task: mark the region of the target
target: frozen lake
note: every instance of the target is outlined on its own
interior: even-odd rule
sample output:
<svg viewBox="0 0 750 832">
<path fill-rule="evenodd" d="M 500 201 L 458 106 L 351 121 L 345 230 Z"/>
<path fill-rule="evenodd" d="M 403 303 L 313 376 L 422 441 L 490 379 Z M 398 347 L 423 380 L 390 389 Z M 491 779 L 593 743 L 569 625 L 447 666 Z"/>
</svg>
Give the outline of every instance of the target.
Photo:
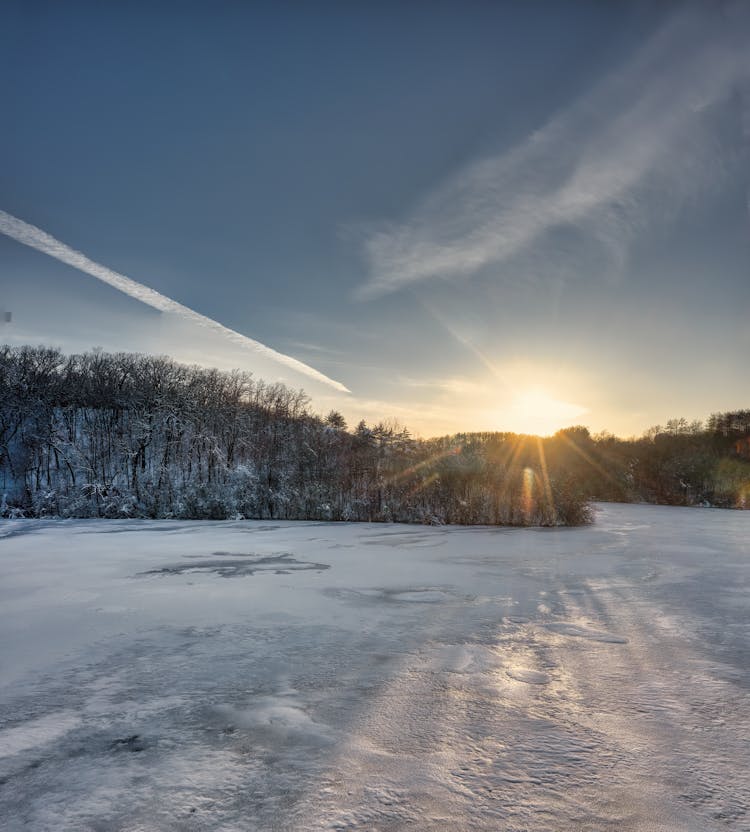
<svg viewBox="0 0 750 832">
<path fill-rule="evenodd" d="M 114 830 L 472 830 L 700 832 L 750 829 L 750 512 L 600 504 L 595 526 L 582 529 L 536 530 L 290 522 L 5 521 L 0 527 L 0 815 L 3 831 Z"/>
</svg>

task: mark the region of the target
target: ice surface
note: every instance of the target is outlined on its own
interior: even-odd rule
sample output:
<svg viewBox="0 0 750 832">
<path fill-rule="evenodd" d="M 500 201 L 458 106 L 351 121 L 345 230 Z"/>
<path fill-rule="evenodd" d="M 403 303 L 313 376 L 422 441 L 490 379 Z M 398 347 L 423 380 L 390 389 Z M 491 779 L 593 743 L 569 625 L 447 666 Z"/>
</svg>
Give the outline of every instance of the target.
<svg viewBox="0 0 750 832">
<path fill-rule="evenodd" d="M 601 505 L 594 527 L 579 529 L 430 528 L 364 524 L 132 521 L 7 521 L 0 525 L 0 824 L 5 831 L 112 830 L 512 830 L 686 832 L 750 829 L 750 513 L 643 506 Z"/>
</svg>

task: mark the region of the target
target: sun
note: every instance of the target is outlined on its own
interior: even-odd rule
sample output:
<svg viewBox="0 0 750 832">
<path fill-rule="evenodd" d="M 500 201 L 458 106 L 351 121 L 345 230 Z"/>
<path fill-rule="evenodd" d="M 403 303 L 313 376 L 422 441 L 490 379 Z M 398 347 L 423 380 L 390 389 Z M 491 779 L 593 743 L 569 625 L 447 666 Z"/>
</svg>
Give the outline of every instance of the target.
<svg viewBox="0 0 750 832">
<path fill-rule="evenodd" d="M 587 411 L 586 407 L 557 399 L 541 387 L 529 387 L 515 393 L 507 406 L 499 410 L 497 415 L 500 429 L 520 433 L 534 434 L 542 436 L 551 435 L 560 429 L 575 423 Z"/>
</svg>

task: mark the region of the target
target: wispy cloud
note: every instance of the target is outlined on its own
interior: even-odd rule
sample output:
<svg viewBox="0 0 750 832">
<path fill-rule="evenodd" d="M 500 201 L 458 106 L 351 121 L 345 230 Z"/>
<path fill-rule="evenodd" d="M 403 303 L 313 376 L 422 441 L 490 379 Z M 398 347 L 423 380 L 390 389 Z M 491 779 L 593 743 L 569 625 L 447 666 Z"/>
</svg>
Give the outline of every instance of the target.
<svg viewBox="0 0 750 832">
<path fill-rule="evenodd" d="M 448 377 L 432 378 L 414 378 L 401 376 L 397 378 L 399 385 L 405 388 L 433 390 L 453 395 L 474 395 L 486 392 L 488 383 L 465 378 L 452 378 Z"/>
<path fill-rule="evenodd" d="M 729 99 L 738 82 L 747 81 L 750 51 L 750 10 L 746 4 L 707 4 L 682 9 L 633 56 L 631 60 L 524 142 L 501 155 L 470 165 L 430 194 L 405 223 L 371 233 L 365 244 L 371 279 L 359 290 L 362 298 L 384 294 L 427 279 L 465 277 L 491 264 L 508 264 L 536 249 L 531 261 L 537 263 L 541 247 L 554 256 L 556 247 L 542 244 L 551 231 L 575 230 L 579 252 L 604 251 L 610 268 L 622 268 L 631 236 L 651 221 L 679 211 L 685 200 L 713 183 L 726 163 L 726 149 L 717 147 L 717 104 Z"/>
<path fill-rule="evenodd" d="M 52 257 L 115 288 L 125 294 L 162 312 L 175 314 L 192 323 L 218 333 L 233 343 L 317 381 L 328 385 L 341 392 L 349 393 L 348 388 L 299 360 L 275 350 L 183 305 L 176 301 L 103 265 L 99 264 L 37 227 L 0 210 L 0 232 L 17 241 Z"/>
</svg>

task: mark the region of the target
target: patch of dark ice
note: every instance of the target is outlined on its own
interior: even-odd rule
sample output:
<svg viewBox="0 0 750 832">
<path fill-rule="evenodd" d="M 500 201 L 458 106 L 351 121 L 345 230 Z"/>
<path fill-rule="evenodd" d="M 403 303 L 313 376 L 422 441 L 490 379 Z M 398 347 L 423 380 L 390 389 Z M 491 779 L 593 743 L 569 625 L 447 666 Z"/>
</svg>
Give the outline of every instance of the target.
<svg viewBox="0 0 750 832">
<path fill-rule="evenodd" d="M 114 751 L 125 751 L 135 753 L 145 750 L 146 744 L 142 737 L 138 734 L 134 734 L 127 737 L 115 739 L 110 745 L 110 749 Z"/>
<path fill-rule="evenodd" d="M 189 562 L 169 565 L 139 573 L 139 576 L 150 575 L 176 575 L 196 573 L 214 573 L 226 578 L 234 577 L 251 576 L 258 572 L 272 572 L 276 574 L 287 574 L 298 571 L 323 571 L 329 569 L 331 565 L 315 562 L 299 561 L 288 553 L 265 556 L 252 555 L 231 555 L 225 552 L 215 552 L 212 561 L 189 557 Z"/>
<path fill-rule="evenodd" d="M 454 600 L 456 596 L 456 591 L 450 588 L 425 586 L 426 587 L 403 587 L 350 589 L 330 588 L 324 591 L 327 595 L 345 600 L 358 602 L 367 601 L 378 603 L 434 604 Z M 460 597 L 465 601 L 471 601 L 474 597 Z"/>
</svg>

